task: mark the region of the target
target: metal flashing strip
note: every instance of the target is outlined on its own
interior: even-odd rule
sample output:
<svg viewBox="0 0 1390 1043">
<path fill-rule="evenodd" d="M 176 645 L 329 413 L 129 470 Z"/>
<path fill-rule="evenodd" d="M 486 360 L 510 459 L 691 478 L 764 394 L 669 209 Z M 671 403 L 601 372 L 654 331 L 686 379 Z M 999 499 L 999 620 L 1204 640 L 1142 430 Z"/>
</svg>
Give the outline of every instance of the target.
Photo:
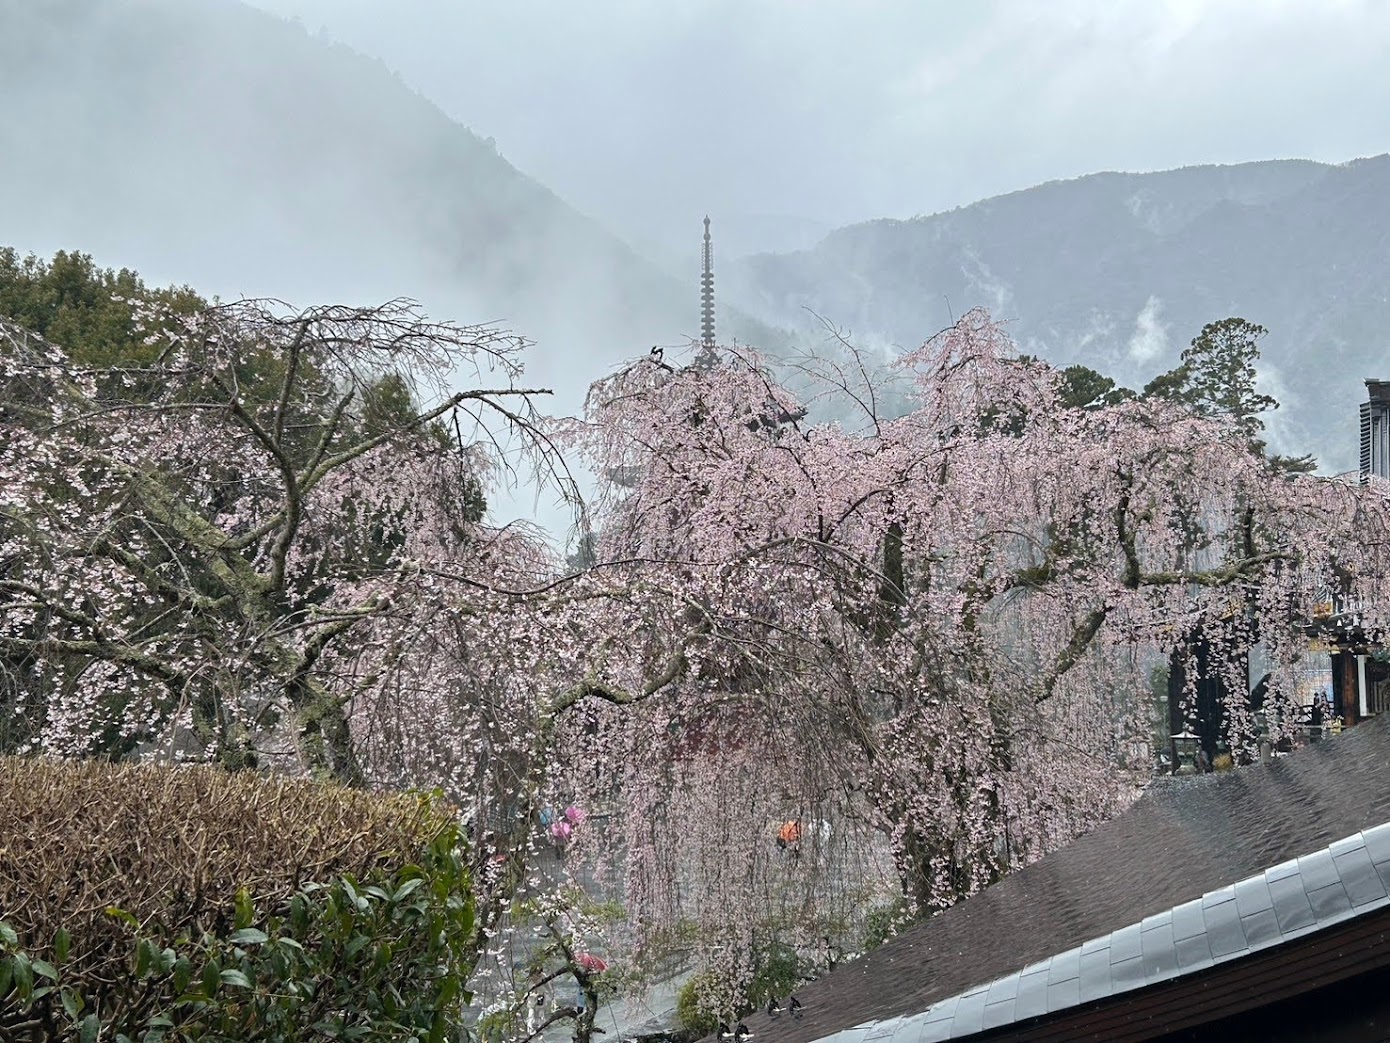
<svg viewBox="0 0 1390 1043">
<path fill-rule="evenodd" d="M 969 1037 L 978 1033 L 1160 983 L 1244 957 L 1390 905 L 1390 822 L 1337 841 L 1324 849 L 1296 858 L 986 983 L 938 1001 L 920 1013 L 864 1023 L 820 1038 L 816 1043 L 932 1043 Z"/>
</svg>

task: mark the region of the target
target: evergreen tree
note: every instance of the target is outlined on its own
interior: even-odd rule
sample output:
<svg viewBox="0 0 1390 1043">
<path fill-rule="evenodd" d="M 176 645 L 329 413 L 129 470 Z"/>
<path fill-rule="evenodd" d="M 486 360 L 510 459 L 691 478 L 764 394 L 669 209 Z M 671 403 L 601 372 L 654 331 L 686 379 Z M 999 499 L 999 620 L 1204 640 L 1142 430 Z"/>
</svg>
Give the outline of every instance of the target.
<svg viewBox="0 0 1390 1043">
<path fill-rule="evenodd" d="M 1258 341 L 1268 334 L 1266 328 L 1243 318 L 1231 317 L 1206 324 L 1183 353 L 1178 367 L 1154 378 L 1143 390 L 1143 397 L 1168 399 L 1184 404 L 1201 415 L 1230 421 L 1246 440 L 1253 452 L 1266 454 L 1261 415 L 1278 408 L 1278 400 L 1256 389 L 1256 365 L 1259 355 Z M 1269 455 L 1270 462 L 1282 473 L 1308 473 L 1317 466 L 1312 456 L 1292 457 Z"/>
<path fill-rule="evenodd" d="M 149 362 L 160 348 L 144 342 L 135 332 L 135 306 L 151 306 L 170 316 L 187 316 L 206 309 L 208 302 L 189 287 L 149 288 L 134 270 L 99 268 L 88 253 L 58 251 L 50 262 L 30 254 L 22 259 L 12 247 L 0 247 L 0 317 L 8 318 L 67 350 L 72 361 L 88 366 L 115 366 Z"/>
<path fill-rule="evenodd" d="M 1186 390 L 1187 401 L 1202 415 L 1228 419 L 1256 446 L 1264 448 L 1260 435 L 1265 426 L 1259 414 L 1278 408 L 1279 403 L 1272 397 L 1256 390 L 1256 362 L 1259 357 L 1258 341 L 1268 333 L 1264 327 L 1244 319 L 1233 317 L 1206 324 L 1181 357 L 1181 366 L 1187 373 Z"/>
<path fill-rule="evenodd" d="M 1066 367 L 1061 374 L 1063 379 L 1061 403 L 1070 408 L 1093 410 L 1117 404 L 1135 398 L 1134 392 L 1127 388 L 1117 385 L 1114 380 L 1086 366 L 1077 364 Z"/>
</svg>

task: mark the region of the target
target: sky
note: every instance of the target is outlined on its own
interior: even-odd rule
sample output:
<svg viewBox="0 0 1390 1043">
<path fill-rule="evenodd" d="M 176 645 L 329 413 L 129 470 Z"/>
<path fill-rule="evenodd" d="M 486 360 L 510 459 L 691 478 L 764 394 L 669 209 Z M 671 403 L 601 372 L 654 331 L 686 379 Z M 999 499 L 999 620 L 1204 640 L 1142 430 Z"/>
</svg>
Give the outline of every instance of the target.
<svg viewBox="0 0 1390 1043">
<path fill-rule="evenodd" d="M 175 9 L 192 23 L 199 6 L 236 10 L 229 0 L 131 0 L 125 29 L 111 48 L 94 16 L 85 50 L 65 18 L 76 11 L 110 12 L 108 0 L 69 5 L 0 0 L 0 17 L 43 26 L 38 36 L 0 31 L 0 114 L 0 139 L 10 124 L 12 150 L 65 159 L 0 167 L 0 181 L 22 186 L 0 194 L 0 228 L 20 250 L 90 249 L 102 264 L 131 265 L 155 283 L 187 281 L 224 297 L 268 293 L 298 302 L 416 296 L 437 316 L 497 320 L 535 339 L 530 372 L 556 390 L 555 411 L 577 411 L 589 381 L 663 337 L 671 345 L 695 330 L 694 276 L 701 216 L 711 214 L 719 257 L 808 246 L 835 226 L 877 218 L 929 214 L 1049 180 L 1108 170 L 1150 171 L 1185 165 L 1296 157 L 1336 163 L 1390 149 L 1390 0 L 435 0 L 248 0 L 377 59 L 449 116 L 489 139 L 511 163 L 624 238 L 691 287 L 689 312 L 657 330 L 631 328 L 607 314 L 637 296 L 626 268 L 595 301 L 544 291 L 520 307 L 475 300 L 428 250 L 371 209 L 324 226 L 380 189 L 373 151 L 341 145 L 357 165 L 336 167 L 294 117 L 364 103 L 352 93 L 285 101 L 287 143 L 272 132 L 248 136 L 268 146 L 237 153 L 236 120 L 265 111 L 265 92 L 294 82 L 295 32 L 280 57 L 253 49 L 250 58 L 211 33 L 193 36 L 205 51 L 124 66 Z M 1146 364 L 1175 351 L 1156 300 L 1137 317 Z M 5 54 L 6 39 L 43 39 L 62 71 L 30 54 Z M 127 159 L 126 133 L 159 135 Z M 188 99 L 159 85 L 173 73 L 186 76 Z M 298 157 L 332 179 L 299 178 Z M 441 286 L 419 281 L 421 269 L 440 276 Z"/>
<path fill-rule="evenodd" d="M 654 253 L 689 241 L 689 214 L 719 214 L 722 246 L 735 252 L 801 246 L 833 226 L 869 219 L 931 213 L 1049 180 L 1105 170 L 1156 170 L 1191 164 L 1299 157 L 1335 162 L 1385 151 L 1390 138 L 1390 0 L 592 0 L 254 0 L 259 5 L 381 59 L 413 87 L 498 147 L 509 160 L 571 202 Z"/>
</svg>

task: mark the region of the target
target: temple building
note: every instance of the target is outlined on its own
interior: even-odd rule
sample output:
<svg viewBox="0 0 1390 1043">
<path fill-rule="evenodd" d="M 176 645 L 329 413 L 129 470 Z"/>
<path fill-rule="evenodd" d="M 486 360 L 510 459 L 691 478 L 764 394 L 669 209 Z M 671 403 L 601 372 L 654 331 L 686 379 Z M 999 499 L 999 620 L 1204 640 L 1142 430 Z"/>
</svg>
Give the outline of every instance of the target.
<svg viewBox="0 0 1390 1043">
<path fill-rule="evenodd" d="M 1369 399 L 1360 405 L 1360 476 L 1363 483 L 1372 475 L 1390 481 L 1390 381 L 1375 379 L 1365 379 Z"/>
<path fill-rule="evenodd" d="M 710 219 L 707 214 L 704 219 L 704 228 L 700 303 L 701 325 L 701 341 L 704 351 L 713 351 L 716 342 L 715 331 L 713 252 L 712 239 L 710 229 Z"/>
</svg>

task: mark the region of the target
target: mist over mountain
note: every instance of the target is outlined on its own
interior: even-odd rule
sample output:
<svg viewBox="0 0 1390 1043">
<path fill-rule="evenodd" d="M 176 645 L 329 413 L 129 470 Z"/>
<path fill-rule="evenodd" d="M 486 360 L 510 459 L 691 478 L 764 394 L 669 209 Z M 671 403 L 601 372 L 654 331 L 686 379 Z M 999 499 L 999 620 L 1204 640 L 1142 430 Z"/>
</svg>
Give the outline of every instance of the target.
<svg viewBox="0 0 1390 1043">
<path fill-rule="evenodd" d="M 691 214 L 687 279 L 673 277 L 511 165 L 492 144 L 451 119 L 380 63 L 270 14 L 227 0 L 0 0 L 0 243 L 46 255 L 59 248 L 91 252 L 100 264 L 135 267 L 152 282 L 177 281 L 225 297 L 271 295 L 300 304 L 327 301 L 367 302 L 403 294 L 420 299 L 434 315 L 466 321 L 497 321 L 537 341 L 530 380 L 558 387 L 557 409 L 576 409 L 589 380 L 653 343 L 678 344 L 697 333 L 700 214 Z M 722 313 L 721 333 L 763 343 L 776 336 L 741 315 Z"/>
<path fill-rule="evenodd" d="M 767 321 L 811 331 L 822 316 L 863 340 L 914 346 L 972 306 L 981 305 L 1009 323 L 1020 348 L 1059 364 L 1082 362 L 1136 387 L 1171 365 L 1204 323 L 1238 315 L 1267 326 L 1260 380 L 1283 404 L 1268 420 L 1271 445 L 1284 452 L 1314 452 L 1325 470 L 1347 470 L 1356 464 L 1356 404 L 1364 397 L 1363 378 L 1390 376 L 1390 155 L 1336 166 L 1302 161 L 1271 161 L 1228 166 L 1201 166 L 1148 174 L 1103 173 L 1047 184 L 913 220 L 880 220 L 838 229 L 809 251 L 745 258 L 724 267 L 723 290 Z"/>
<path fill-rule="evenodd" d="M 653 224 L 631 246 L 508 162 L 497 145 L 452 119 L 382 63 L 295 23 L 230 0 L 0 0 L 0 243 L 46 255 L 59 248 L 89 251 L 103 264 L 135 267 L 152 282 L 185 282 L 221 296 L 274 295 L 298 303 L 414 296 L 441 318 L 500 322 L 536 340 L 530 378 L 557 388 L 557 411 L 575 410 L 590 379 L 653 343 L 678 344 L 697 332 L 696 281 L 701 212 L 689 214 L 689 253 L 672 249 L 668 225 Z M 815 332 L 819 315 L 868 342 L 913 346 L 977 303 L 1009 321 L 1020 347 L 1057 363 L 1084 362 L 1134 386 L 1167 367 L 1206 321 L 1237 314 L 1268 326 L 1262 380 L 1285 407 L 1270 418 L 1271 443 L 1283 452 L 1315 452 L 1327 470 L 1351 467 L 1355 453 L 1355 408 L 1363 377 L 1390 374 L 1386 238 L 1390 157 L 1336 166 L 1299 160 L 1193 167 L 1153 174 L 1101 174 L 1040 185 L 928 217 L 873 221 L 828 232 L 818 218 L 775 210 L 714 212 L 721 334 L 779 351 L 789 342 L 774 326 Z M 797 250 L 737 258 L 748 250 Z"/>
</svg>

